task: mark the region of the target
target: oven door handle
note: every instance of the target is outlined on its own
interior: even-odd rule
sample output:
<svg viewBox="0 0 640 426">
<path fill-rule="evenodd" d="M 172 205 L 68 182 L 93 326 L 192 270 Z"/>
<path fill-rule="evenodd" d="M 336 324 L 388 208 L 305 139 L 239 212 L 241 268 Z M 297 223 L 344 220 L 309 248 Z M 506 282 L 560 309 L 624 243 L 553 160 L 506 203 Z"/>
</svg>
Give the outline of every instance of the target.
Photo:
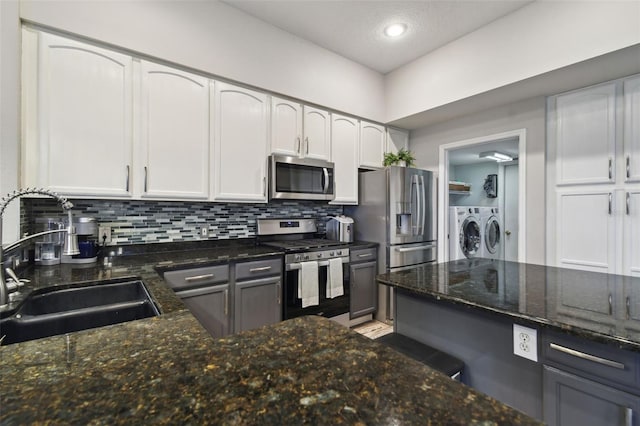
<svg viewBox="0 0 640 426">
<path fill-rule="evenodd" d="M 297 270 L 301 269 L 301 263 L 293 263 L 285 265 L 285 269 L 286 271 Z M 330 261 L 326 260 L 324 261 L 319 261 L 317 262 L 319 267 L 322 266 L 328 266 Z M 349 258 L 347 257 L 342 257 L 342 264 L 349 263 Z"/>
<path fill-rule="evenodd" d="M 430 245 L 425 245 L 416 247 L 402 248 L 396 248 L 395 250 L 402 253 L 408 252 L 419 251 L 430 249 L 432 249 L 436 247 L 436 245 L 432 244 L 428 244 Z"/>
</svg>

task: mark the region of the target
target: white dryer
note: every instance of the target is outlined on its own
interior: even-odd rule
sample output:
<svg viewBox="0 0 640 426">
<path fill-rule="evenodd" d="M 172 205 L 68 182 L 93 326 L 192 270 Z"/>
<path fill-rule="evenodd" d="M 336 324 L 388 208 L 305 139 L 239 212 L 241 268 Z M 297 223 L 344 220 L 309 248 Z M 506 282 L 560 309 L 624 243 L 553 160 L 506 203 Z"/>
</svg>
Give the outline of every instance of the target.
<svg viewBox="0 0 640 426">
<path fill-rule="evenodd" d="M 480 216 L 482 233 L 483 239 L 480 256 L 485 258 L 494 259 L 503 259 L 502 232 L 502 228 L 498 207 L 482 207 L 480 210 Z"/>
<path fill-rule="evenodd" d="M 482 246 L 482 230 L 478 207 L 456 206 L 450 207 L 449 234 L 449 244 L 450 260 L 454 260 L 479 257 Z"/>
</svg>

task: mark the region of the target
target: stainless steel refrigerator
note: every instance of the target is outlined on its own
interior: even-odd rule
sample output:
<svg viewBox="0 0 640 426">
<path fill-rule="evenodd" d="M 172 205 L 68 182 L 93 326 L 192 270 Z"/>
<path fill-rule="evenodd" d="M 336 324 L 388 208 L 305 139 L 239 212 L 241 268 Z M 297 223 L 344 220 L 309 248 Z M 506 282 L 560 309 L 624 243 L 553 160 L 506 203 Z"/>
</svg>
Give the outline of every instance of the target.
<svg viewBox="0 0 640 426">
<path fill-rule="evenodd" d="M 353 217 L 355 221 L 355 238 L 361 240 L 380 243 L 378 255 L 379 272 L 396 271 L 412 267 L 421 264 L 435 261 L 437 257 L 436 226 L 437 216 L 435 192 L 435 180 L 432 172 L 415 168 L 391 166 L 382 170 L 363 172 L 359 174 L 359 206 L 345 207 L 345 213 Z M 393 296 L 390 287 L 380 285 L 379 289 L 377 318 L 381 320 L 393 319 L 394 314 L 392 303 Z"/>
</svg>

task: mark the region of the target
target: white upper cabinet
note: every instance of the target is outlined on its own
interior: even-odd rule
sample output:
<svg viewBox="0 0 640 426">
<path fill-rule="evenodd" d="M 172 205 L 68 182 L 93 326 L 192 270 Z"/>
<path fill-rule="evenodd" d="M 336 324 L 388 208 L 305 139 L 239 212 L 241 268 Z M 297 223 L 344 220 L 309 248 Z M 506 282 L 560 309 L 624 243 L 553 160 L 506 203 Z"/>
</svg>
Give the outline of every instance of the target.
<svg viewBox="0 0 640 426">
<path fill-rule="evenodd" d="M 624 266 L 623 274 L 638 277 L 640 277 L 640 187 L 639 189 L 629 190 L 624 193 L 625 198 L 624 203 L 624 240 L 625 238 L 623 253 L 624 253 L 623 268 Z"/>
<path fill-rule="evenodd" d="M 408 131 L 392 128 L 387 128 L 387 145 L 384 153 L 392 153 L 396 154 L 399 150 L 404 149 L 408 150 L 409 144 L 409 133 Z"/>
<path fill-rule="evenodd" d="M 331 157 L 330 113 L 327 111 L 307 106 L 303 106 L 303 111 L 304 135 L 301 155 L 305 157 L 324 160 L 328 161 Z"/>
<path fill-rule="evenodd" d="M 303 109 L 302 104 L 278 98 L 274 96 L 271 100 L 271 153 L 282 154 L 292 156 L 302 156 L 303 148 L 302 144 L 303 136 Z"/>
<path fill-rule="evenodd" d="M 333 160 L 335 167 L 334 171 L 335 181 L 335 197 L 331 204 L 358 204 L 358 156 L 359 134 L 359 123 L 357 119 L 347 117 L 335 114 L 332 114 L 332 131 L 331 133 Z"/>
<path fill-rule="evenodd" d="M 383 168 L 383 159 L 386 146 L 385 128 L 382 126 L 364 121 L 361 121 L 360 130 L 360 156 L 359 166 L 367 168 Z"/>
<path fill-rule="evenodd" d="M 556 239 L 558 262 L 557 266 L 606 273 L 616 273 L 616 222 L 615 218 L 617 213 L 616 192 L 612 191 L 593 190 L 578 193 L 572 192 L 562 192 L 558 194 L 557 202 L 558 210 L 557 219 L 561 225 L 557 227 Z"/>
<path fill-rule="evenodd" d="M 640 76 L 636 76 L 625 80 L 623 84 L 624 100 L 624 160 L 625 182 L 640 182 Z"/>
<path fill-rule="evenodd" d="M 267 202 L 266 166 L 267 162 L 269 105 L 267 94 L 220 82 L 212 83 L 215 88 L 213 112 L 214 116 L 213 165 L 213 175 L 214 201 Z"/>
<path fill-rule="evenodd" d="M 30 169 L 25 174 L 25 186 L 45 186 L 59 193 L 80 196 L 108 196 L 129 197 L 131 193 L 132 153 L 132 57 L 46 33 L 37 33 L 25 30 L 23 58 L 24 70 L 24 123 L 25 127 L 23 169 Z"/>
<path fill-rule="evenodd" d="M 140 145 L 140 161 L 136 164 L 137 188 L 142 198 L 207 199 L 209 195 L 209 146 L 210 142 L 209 79 L 150 62 L 141 61 L 140 68 Z"/>
<path fill-rule="evenodd" d="M 616 83 L 610 83 L 558 96 L 556 100 L 556 154 L 557 174 L 556 181 L 557 185 L 580 184 L 611 183 L 615 181 L 616 108 Z"/>
</svg>

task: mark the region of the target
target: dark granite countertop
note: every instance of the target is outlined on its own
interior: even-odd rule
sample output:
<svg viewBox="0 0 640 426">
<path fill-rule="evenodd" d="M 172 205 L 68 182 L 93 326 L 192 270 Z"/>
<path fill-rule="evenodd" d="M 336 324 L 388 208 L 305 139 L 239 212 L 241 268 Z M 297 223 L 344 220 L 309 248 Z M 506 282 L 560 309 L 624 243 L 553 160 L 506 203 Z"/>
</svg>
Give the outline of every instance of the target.
<svg viewBox="0 0 640 426">
<path fill-rule="evenodd" d="M 304 317 L 217 340 L 212 340 L 187 311 L 140 321 L 19 344 L 0 348 L 2 386 L 0 419 L 3 424 L 45 423 L 96 424 L 463 424 L 539 424 L 526 416 L 423 365 L 324 318 Z"/>
<path fill-rule="evenodd" d="M 595 341 L 612 344 L 625 349 L 640 352 L 640 278 L 605 274 L 562 268 L 487 259 L 465 259 L 439 264 L 433 263 L 402 271 L 378 275 L 378 282 L 422 296 L 507 316 L 516 322 L 546 327 Z"/>
<path fill-rule="evenodd" d="M 202 266 L 221 262 L 256 259 L 282 254 L 269 248 L 246 245 L 223 244 L 219 246 L 196 246 L 183 250 L 131 250 L 111 259 L 111 265 L 64 265 L 30 268 L 20 274 L 31 278 L 30 289 L 79 282 L 125 277 L 139 277 L 144 281 L 163 314 L 156 317 L 0 347 L 0 423 L 134 424 L 147 423 L 182 424 L 390 424 L 537 424 L 534 420 L 427 367 L 326 319 L 315 317 L 304 317 L 216 340 L 205 331 L 165 283 L 159 271 L 173 268 Z M 356 243 L 351 247 L 375 247 L 369 243 Z"/>
</svg>

